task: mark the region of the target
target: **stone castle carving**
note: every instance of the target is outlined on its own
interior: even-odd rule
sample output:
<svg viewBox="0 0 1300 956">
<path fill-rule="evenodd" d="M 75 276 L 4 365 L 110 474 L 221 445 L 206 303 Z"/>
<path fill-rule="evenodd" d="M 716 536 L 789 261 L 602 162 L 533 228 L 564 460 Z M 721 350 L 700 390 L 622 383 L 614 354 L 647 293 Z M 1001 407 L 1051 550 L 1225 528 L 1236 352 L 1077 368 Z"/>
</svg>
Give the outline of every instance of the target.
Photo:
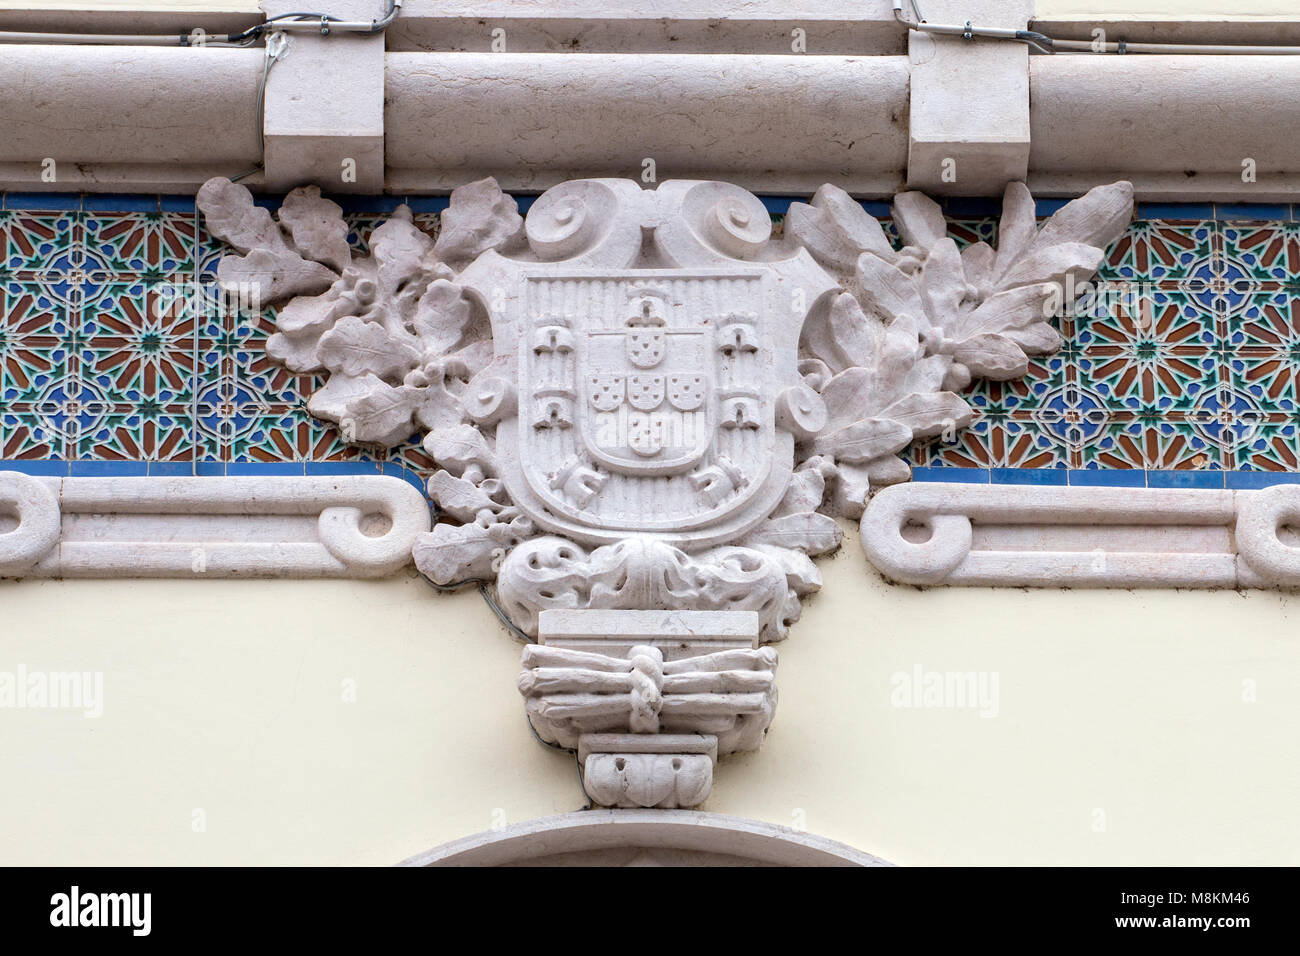
<svg viewBox="0 0 1300 956">
<path fill-rule="evenodd" d="M 648 190 L 627 179 L 565 182 L 539 197 L 524 219 L 491 179 L 455 190 L 435 241 L 416 228 L 404 206 L 373 233 L 367 256 L 351 253 L 340 208 L 310 186 L 289 194 L 275 219 L 241 187 L 217 178 L 197 196 L 210 230 L 240 252 L 221 260 L 220 282 L 255 286 L 265 303 L 282 304 L 268 352 L 293 370 L 329 373 L 308 406 L 314 415 L 338 423 L 349 441 L 392 446 L 418 430 L 438 467 L 427 488 L 441 519 L 412 549 L 419 570 L 440 585 L 494 581 L 505 613 L 540 644 L 526 649 L 520 688 L 540 736 L 579 751 L 593 800 L 616 806 L 689 806 L 707 797 L 716 755 L 758 746 L 775 710 L 775 652 L 759 645 L 783 639 L 821 579 L 812 558 L 840 546 L 839 517 L 859 519 L 872 489 L 905 481 L 911 472 L 897 453 L 915 439 L 965 427 L 972 412 L 957 392 L 977 377 L 1008 379 L 1024 375 L 1030 355 L 1052 352 L 1060 341 L 1050 322 L 1062 289 L 1091 276 L 1133 212 L 1128 183 L 1096 188 L 1039 226 L 1025 186 L 1008 186 L 998 249 L 979 242 L 959 251 L 936 204 L 917 192 L 895 197 L 901 250 L 850 196 L 830 185 L 790 209 L 778 238 L 763 203 L 740 187 L 718 182 L 670 181 Z"/>
</svg>

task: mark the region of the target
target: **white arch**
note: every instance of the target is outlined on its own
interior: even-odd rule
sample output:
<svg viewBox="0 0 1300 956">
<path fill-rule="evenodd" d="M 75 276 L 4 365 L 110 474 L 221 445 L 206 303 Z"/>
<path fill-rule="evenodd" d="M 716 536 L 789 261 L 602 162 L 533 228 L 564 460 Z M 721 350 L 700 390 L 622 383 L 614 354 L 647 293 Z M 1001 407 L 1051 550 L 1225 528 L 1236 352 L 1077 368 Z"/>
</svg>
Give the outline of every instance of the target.
<svg viewBox="0 0 1300 956">
<path fill-rule="evenodd" d="M 539 819 L 453 841 L 403 861 L 402 866 L 591 866 L 660 865 L 683 866 L 891 866 L 888 862 L 832 840 L 764 822 L 697 811 L 649 810 L 590 810 Z"/>
</svg>

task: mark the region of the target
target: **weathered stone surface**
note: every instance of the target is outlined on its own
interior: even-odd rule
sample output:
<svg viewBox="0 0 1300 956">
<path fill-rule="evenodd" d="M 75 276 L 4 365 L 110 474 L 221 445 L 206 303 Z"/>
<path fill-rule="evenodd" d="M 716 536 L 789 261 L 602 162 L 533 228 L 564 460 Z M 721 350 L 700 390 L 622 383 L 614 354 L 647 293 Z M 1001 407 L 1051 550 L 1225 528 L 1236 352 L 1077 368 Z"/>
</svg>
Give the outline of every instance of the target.
<svg viewBox="0 0 1300 956">
<path fill-rule="evenodd" d="M 889 488 L 874 497 L 861 522 L 862 543 L 869 560 L 890 580 L 915 585 L 933 585 L 1078 588 L 1082 587 L 1289 588 L 1300 585 L 1300 538 L 1292 528 L 1300 518 L 1300 488 L 1285 484 L 1258 491 L 1021 486 L 918 483 Z"/>
<path fill-rule="evenodd" d="M 380 577 L 408 566 L 416 537 L 430 528 L 429 508 L 418 490 L 400 479 L 376 475 L 332 478 L 242 477 L 131 478 L 37 478 L 0 470 L 0 576 L 61 577 L 209 577 Z M 6 512 L 14 526 L 6 529 Z"/>
</svg>

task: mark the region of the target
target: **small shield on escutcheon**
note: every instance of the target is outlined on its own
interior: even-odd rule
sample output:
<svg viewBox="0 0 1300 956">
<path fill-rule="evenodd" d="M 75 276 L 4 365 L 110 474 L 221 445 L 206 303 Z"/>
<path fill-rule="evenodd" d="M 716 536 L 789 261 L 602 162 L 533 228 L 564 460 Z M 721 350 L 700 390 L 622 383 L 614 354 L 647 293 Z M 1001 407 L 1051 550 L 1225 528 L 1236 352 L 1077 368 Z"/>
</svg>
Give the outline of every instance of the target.
<svg viewBox="0 0 1300 956">
<path fill-rule="evenodd" d="M 666 340 L 665 331 L 658 329 L 638 329 L 627 332 L 627 353 L 632 364 L 640 368 L 652 368 L 662 361 L 666 353 Z"/>
<path fill-rule="evenodd" d="M 595 374 L 590 376 L 589 389 L 590 404 L 597 410 L 603 412 L 610 412 L 615 410 L 622 404 L 625 394 L 624 377 L 620 375 L 604 374 Z"/>
<path fill-rule="evenodd" d="M 636 409 L 642 411 L 651 411 L 658 407 L 663 402 L 665 395 L 665 378 L 661 375 L 631 375 L 628 380 L 627 393 L 629 403 Z"/>
<path fill-rule="evenodd" d="M 628 426 L 628 447 L 638 455 L 644 458 L 650 458 L 658 455 L 662 448 L 661 428 L 647 417 L 633 414 L 629 419 Z"/>
<path fill-rule="evenodd" d="M 705 393 L 705 380 L 702 374 L 676 374 L 667 376 L 667 392 L 668 398 L 673 407 L 680 411 L 692 411 L 698 409 L 703 402 Z"/>
</svg>

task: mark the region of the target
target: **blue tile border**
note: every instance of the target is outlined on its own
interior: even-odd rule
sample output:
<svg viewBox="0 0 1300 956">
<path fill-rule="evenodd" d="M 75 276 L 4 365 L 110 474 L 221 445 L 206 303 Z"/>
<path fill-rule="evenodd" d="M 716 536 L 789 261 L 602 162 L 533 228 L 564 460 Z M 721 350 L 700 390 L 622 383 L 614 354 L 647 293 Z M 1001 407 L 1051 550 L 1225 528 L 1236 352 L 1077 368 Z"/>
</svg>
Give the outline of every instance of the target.
<svg viewBox="0 0 1300 956">
<path fill-rule="evenodd" d="M 1233 203 L 1215 203 L 1215 220 L 1276 220 L 1289 221 L 1292 217 L 1292 206 L 1283 204 Z"/>
<path fill-rule="evenodd" d="M 912 469 L 912 480 L 917 481 L 971 483 L 986 484 L 990 482 L 990 474 L 988 469 L 956 467 L 941 467 L 917 466 Z"/>
<path fill-rule="evenodd" d="M 144 461 L 114 461 L 92 460 L 75 460 L 69 462 L 70 477 L 143 477 L 148 475 L 148 463 Z"/>
<path fill-rule="evenodd" d="M 782 196 L 765 194 L 758 197 L 770 214 L 779 215 L 785 215 L 791 203 L 798 202 L 808 202 L 810 197 L 804 196 Z"/>
<path fill-rule="evenodd" d="M 66 477 L 69 472 L 69 463 L 65 461 L 43 460 L 6 460 L 0 459 L 0 471 L 12 471 L 35 477 Z"/>
<path fill-rule="evenodd" d="M 148 476 L 153 477 L 188 477 L 194 475 L 194 467 L 192 462 L 149 462 L 148 467 Z"/>
<path fill-rule="evenodd" d="M 158 198 L 161 212 L 192 212 L 195 207 L 195 197 L 190 195 L 163 195 Z"/>
<path fill-rule="evenodd" d="M 1063 486 L 1068 484 L 1068 471 L 1063 468 L 1043 468 L 1039 469 L 1031 468 L 991 468 L 990 472 L 991 484 L 1015 484 Z"/>
<path fill-rule="evenodd" d="M 78 193 L 5 192 L 0 198 L 3 202 L 3 209 L 10 210 L 80 211 L 82 207 L 82 195 Z"/>
<path fill-rule="evenodd" d="M 111 461 L 91 460 L 0 460 L 0 471 L 13 471 L 34 476 L 69 477 L 206 477 L 287 476 L 328 477 L 382 475 L 400 478 L 425 493 L 425 480 L 418 472 L 394 462 L 354 461 L 290 462 L 218 462 L 214 461 L 184 462 Z"/>
<path fill-rule="evenodd" d="M 1140 470 L 1113 470 L 1091 469 L 1089 470 L 1072 470 L 1068 472 L 1070 486 L 1091 487 L 1147 487 L 1147 472 Z"/>
<path fill-rule="evenodd" d="M 1179 488 L 1254 490 L 1278 484 L 1300 484 L 1300 473 L 1255 471 L 1102 469 L 1072 470 L 1052 468 L 984 468 L 916 466 L 912 470 L 912 480 L 921 483 L 1012 484 L 1043 486 Z M 14 471 L 32 476 L 51 477 L 127 477 L 254 476 L 343 476 L 379 474 L 400 478 L 424 493 L 426 483 L 419 473 L 394 462 L 353 461 L 291 462 L 162 462 L 78 460 L 0 460 L 0 471 Z"/>
<path fill-rule="evenodd" d="M 156 195 L 144 195 L 100 193 L 102 194 L 83 194 L 81 208 L 86 211 L 119 212 L 160 212 L 160 197 Z M 189 208 L 193 209 L 193 201 L 191 198 Z"/>
<path fill-rule="evenodd" d="M 1138 203 L 1134 214 L 1137 219 L 1184 220 L 1209 220 L 1214 218 L 1214 205 L 1209 203 Z"/>
<path fill-rule="evenodd" d="M 1213 470 L 1169 470 L 1165 471 L 1148 471 L 1148 487 L 1153 488 L 1216 489 L 1223 489 L 1225 485 L 1224 472 Z"/>
<path fill-rule="evenodd" d="M 1035 210 L 1037 218 L 1042 218 L 1049 217 L 1073 200 L 1071 199 L 1062 198 L 1058 199 L 1038 199 L 1035 204 L 1036 208 Z"/>
<path fill-rule="evenodd" d="M 301 477 L 306 475 L 305 462 L 275 462 L 271 463 L 240 461 L 226 463 L 225 468 L 225 476 L 288 476 Z"/>
<path fill-rule="evenodd" d="M 1084 470 L 995 468 L 932 467 L 913 467 L 911 480 L 919 482 L 1018 484 L 1085 487 L 1184 488 L 1252 490 L 1279 484 L 1300 484 L 1300 473 L 1247 471 L 1187 470 L 1088 469 Z"/>
<path fill-rule="evenodd" d="M 1272 472 L 1225 472 L 1226 487 L 1230 489 L 1243 490 L 1250 490 L 1263 488 L 1278 484 L 1295 484 L 1300 483 L 1300 474 L 1294 473 Z"/>
<path fill-rule="evenodd" d="M 957 218 L 1000 218 L 1002 210 L 1002 201 L 1000 196 L 996 198 L 988 197 L 953 197 L 942 200 L 941 205 L 946 215 Z"/>
<path fill-rule="evenodd" d="M 194 196 L 181 194 L 89 193 L 0 191 L 0 210 L 189 212 L 194 208 Z M 1284 203 L 1137 203 L 1135 219 L 1246 221 L 1295 221 L 1295 206 Z M 415 213 L 437 213 L 449 205 L 448 194 L 424 195 L 380 194 L 376 195 L 326 194 L 347 213 L 388 214 L 404 203 Z M 1002 211 L 1001 197 L 948 197 L 939 199 L 945 214 L 953 218 L 998 218 Z M 756 193 L 771 214 L 784 215 L 792 202 L 807 202 L 811 195 L 794 196 Z M 1036 213 L 1039 218 L 1049 217 L 1069 202 L 1072 198 L 1043 198 L 1036 201 Z M 859 199 L 859 203 L 869 214 L 878 218 L 891 216 L 891 201 Z M 283 202 L 283 193 L 254 193 L 255 204 L 275 209 Z M 520 212 L 525 214 L 539 194 L 531 193 L 512 193 Z"/>
</svg>

